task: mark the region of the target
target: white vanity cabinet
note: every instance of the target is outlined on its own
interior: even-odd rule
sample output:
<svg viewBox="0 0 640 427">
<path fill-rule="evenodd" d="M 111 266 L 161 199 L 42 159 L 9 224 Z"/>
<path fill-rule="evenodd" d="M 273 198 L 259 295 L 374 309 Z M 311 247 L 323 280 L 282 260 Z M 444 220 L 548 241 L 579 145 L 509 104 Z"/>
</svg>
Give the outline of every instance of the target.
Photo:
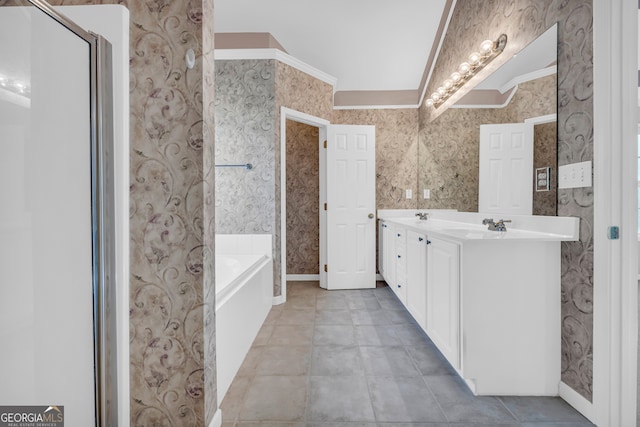
<svg viewBox="0 0 640 427">
<path fill-rule="evenodd" d="M 428 251 L 427 247 L 430 243 L 426 234 L 417 232 L 413 230 L 406 230 L 406 307 L 419 325 L 426 330 L 427 308 L 427 277 Z"/>
<path fill-rule="evenodd" d="M 386 267 L 385 259 L 384 232 L 388 225 L 383 220 L 379 220 L 378 223 L 378 267 L 378 272 L 384 279 L 385 275 L 385 265 Z"/>
<path fill-rule="evenodd" d="M 429 245 L 427 263 L 426 309 L 427 313 L 425 331 L 454 368 L 460 370 L 460 244 L 432 237 Z"/>
<path fill-rule="evenodd" d="M 577 240 L 577 234 L 511 229 L 506 232 L 489 231 L 480 225 L 440 220 L 419 221 L 412 218 L 386 220 L 382 229 L 383 277 L 414 318 L 476 395 L 530 395 L 553 396 L 558 394 L 561 367 L 560 314 L 560 241 Z M 465 220 L 466 214 L 454 214 Z"/>
</svg>

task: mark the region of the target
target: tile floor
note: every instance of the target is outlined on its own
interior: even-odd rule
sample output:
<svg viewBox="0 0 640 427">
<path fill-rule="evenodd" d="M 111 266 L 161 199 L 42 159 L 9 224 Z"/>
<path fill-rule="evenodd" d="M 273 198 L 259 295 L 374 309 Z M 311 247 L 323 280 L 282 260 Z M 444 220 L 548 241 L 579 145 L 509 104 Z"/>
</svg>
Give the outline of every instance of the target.
<svg viewBox="0 0 640 427">
<path fill-rule="evenodd" d="M 348 291 L 326 291 L 319 288 L 317 282 L 289 282 L 287 302 L 272 309 L 222 403 L 223 427 L 384 427 L 433 427 L 510 426 L 533 427 L 584 427 L 593 425 L 559 398 L 543 397 L 474 397 L 387 286 L 380 283 L 376 289 Z"/>
</svg>

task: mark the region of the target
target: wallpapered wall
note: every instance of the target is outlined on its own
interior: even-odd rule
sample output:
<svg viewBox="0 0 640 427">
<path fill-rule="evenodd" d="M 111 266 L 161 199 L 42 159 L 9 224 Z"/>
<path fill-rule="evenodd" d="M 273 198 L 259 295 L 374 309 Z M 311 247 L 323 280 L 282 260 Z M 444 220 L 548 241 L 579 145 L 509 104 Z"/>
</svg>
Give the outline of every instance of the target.
<svg viewBox="0 0 640 427">
<path fill-rule="evenodd" d="M 319 128 L 288 120 L 286 124 L 286 175 L 287 231 L 286 235 L 287 245 L 287 274 L 319 274 Z"/>
<path fill-rule="evenodd" d="M 533 191 L 533 215 L 538 215 L 555 216 L 557 213 L 557 177 L 558 173 L 557 168 L 557 122 L 551 123 L 539 124 L 534 126 L 534 154 L 533 165 L 534 169 L 546 167 L 551 167 L 550 184 L 550 191 Z"/>
<path fill-rule="evenodd" d="M 333 90 L 332 86 L 278 61 L 270 60 L 232 60 L 216 62 L 216 164 L 252 162 L 254 170 L 218 168 L 216 172 L 216 232 L 225 234 L 242 233 L 274 234 L 274 296 L 281 295 L 281 259 L 280 230 L 281 210 L 280 171 L 280 110 L 281 106 L 329 120 L 333 107 Z M 290 201 L 294 206 L 298 203 L 294 192 Z"/>
<path fill-rule="evenodd" d="M 459 1 L 456 5 L 427 93 L 433 93 L 435 85 L 444 80 L 476 46 L 479 40 L 497 37 L 499 33 L 506 33 L 509 38 L 507 48 L 500 58 L 504 60 L 550 27 L 557 21 L 559 25 L 558 40 L 558 165 L 593 160 L 593 55 L 592 0 L 497 0 L 491 2 Z M 562 242 L 562 380 L 588 400 L 592 400 L 593 365 L 593 188 L 558 190 L 558 214 L 564 216 L 576 216 L 581 218 L 580 242 Z M 433 113 L 423 106 L 420 110 L 420 142 L 424 142 Z"/>
<path fill-rule="evenodd" d="M 131 426 L 182 426 L 209 425 L 217 407 L 215 364 L 215 296 L 213 276 L 214 213 L 213 204 L 213 138 L 214 120 L 213 1 L 165 2 L 90 0 L 52 0 L 52 5 L 67 5 L 121 3 L 130 9 L 130 174 L 130 370 Z M 188 48 L 195 49 L 198 60 L 194 69 L 187 70 L 183 59 Z"/>
<path fill-rule="evenodd" d="M 447 208 L 476 213 L 478 209 L 479 161 L 479 146 L 480 124 L 515 123 L 522 122 L 526 119 L 556 113 L 556 94 L 557 78 L 553 75 L 520 84 L 510 103 L 505 108 L 450 108 L 433 120 L 421 126 L 419 144 L 418 188 L 421 196 L 424 189 L 430 189 L 430 199 L 426 200 L 421 197 L 418 199 L 420 208 Z M 544 146 L 541 139 L 534 140 L 534 155 L 546 153 L 543 159 L 552 159 L 555 167 L 556 140 L 554 135 L 552 147 Z M 541 212 L 555 212 L 555 198 L 544 197 L 534 199 L 534 210 Z"/>
<path fill-rule="evenodd" d="M 235 61 L 216 61 L 215 137 L 216 143 L 215 150 L 216 164 L 221 165 L 251 163 L 254 169 L 217 167 L 215 184 L 216 188 L 216 232 L 223 234 L 270 234 L 275 232 L 275 94 L 275 73 L 273 60 L 239 60 Z"/>
</svg>

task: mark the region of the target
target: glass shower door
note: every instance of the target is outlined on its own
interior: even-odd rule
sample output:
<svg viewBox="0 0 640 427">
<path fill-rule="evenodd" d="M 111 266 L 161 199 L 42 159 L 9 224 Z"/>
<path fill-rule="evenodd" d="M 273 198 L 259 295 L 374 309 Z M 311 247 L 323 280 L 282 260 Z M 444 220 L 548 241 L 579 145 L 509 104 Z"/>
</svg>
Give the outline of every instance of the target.
<svg viewBox="0 0 640 427">
<path fill-rule="evenodd" d="M 95 224 L 92 220 L 92 189 L 90 44 L 33 6 L 7 6 L 0 9 L 0 405 L 51 406 L 64 413 L 65 427 L 96 425 L 96 402 L 94 358 L 94 287 L 95 271 L 93 267 Z"/>
</svg>

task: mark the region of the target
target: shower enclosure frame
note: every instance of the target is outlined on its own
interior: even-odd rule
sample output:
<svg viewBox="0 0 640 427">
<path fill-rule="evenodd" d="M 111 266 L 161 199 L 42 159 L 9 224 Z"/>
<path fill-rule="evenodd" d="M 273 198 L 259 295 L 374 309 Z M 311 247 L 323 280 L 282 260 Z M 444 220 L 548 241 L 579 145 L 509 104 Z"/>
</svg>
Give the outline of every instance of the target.
<svg viewBox="0 0 640 427">
<path fill-rule="evenodd" d="M 26 0 L 32 5 L 87 42 L 89 46 L 90 65 L 91 171 L 91 187 L 93 306 L 95 416 L 96 427 L 104 427 L 118 424 L 117 344 L 115 239 L 114 176 L 113 94 L 111 44 L 101 36 L 87 31 L 56 10 L 44 0 Z"/>
</svg>

